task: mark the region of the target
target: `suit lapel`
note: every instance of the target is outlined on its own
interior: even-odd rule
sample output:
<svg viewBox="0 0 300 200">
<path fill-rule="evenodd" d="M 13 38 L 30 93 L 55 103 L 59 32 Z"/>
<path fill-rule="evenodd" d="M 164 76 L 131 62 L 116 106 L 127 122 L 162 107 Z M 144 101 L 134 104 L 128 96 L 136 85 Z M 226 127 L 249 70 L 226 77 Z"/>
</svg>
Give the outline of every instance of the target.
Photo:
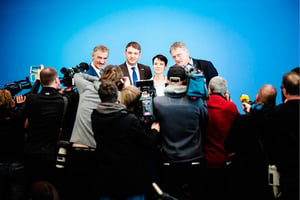
<svg viewBox="0 0 300 200">
<path fill-rule="evenodd" d="M 137 64 L 139 71 L 140 80 L 144 80 L 145 78 L 145 76 L 143 75 L 145 75 L 143 66 L 141 66 L 138 62 L 138 66 Z"/>
</svg>

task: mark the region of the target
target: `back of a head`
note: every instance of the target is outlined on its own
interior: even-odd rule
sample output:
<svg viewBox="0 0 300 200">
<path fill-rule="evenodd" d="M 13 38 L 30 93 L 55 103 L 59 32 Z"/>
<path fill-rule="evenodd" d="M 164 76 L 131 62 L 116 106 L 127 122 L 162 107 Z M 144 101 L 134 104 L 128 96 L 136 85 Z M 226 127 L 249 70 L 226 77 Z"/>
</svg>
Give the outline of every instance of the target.
<svg viewBox="0 0 300 200">
<path fill-rule="evenodd" d="M 287 72 L 289 73 L 284 74 L 282 81 L 282 87 L 285 88 L 287 94 L 294 95 L 300 96 L 299 95 L 300 90 L 299 86 L 300 82 L 300 78 L 299 74 L 293 71 L 291 72 Z"/>
<path fill-rule="evenodd" d="M 6 117 L 10 115 L 13 109 L 13 107 L 14 103 L 13 98 L 9 90 L 5 89 L 0 89 L 0 109 L 1 117 Z"/>
<path fill-rule="evenodd" d="M 223 95 L 221 96 L 224 96 L 227 90 L 227 81 L 223 78 L 219 76 L 216 76 L 212 78 L 209 83 L 208 87 L 211 91 L 211 93 Z"/>
<path fill-rule="evenodd" d="M 170 69 L 168 71 L 168 75 L 167 75 L 169 82 L 174 83 L 181 82 L 185 82 L 187 78 L 187 74 L 183 67 L 175 65 L 175 66 L 170 67 Z"/>
<path fill-rule="evenodd" d="M 100 98 L 102 102 L 116 103 L 118 100 L 118 91 L 119 91 L 115 83 L 109 80 L 106 80 L 101 82 L 98 92 Z"/>
<path fill-rule="evenodd" d="M 135 87 L 133 86 L 127 86 L 123 88 L 120 93 L 120 97 L 119 100 L 121 104 L 125 105 L 127 109 L 134 111 L 136 111 L 138 108 L 139 102 L 141 95 L 140 91 Z"/>
<path fill-rule="evenodd" d="M 123 77 L 123 73 L 120 67 L 119 66 L 111 65 L 107 65 L 104 69 L 101 75 L 100 81 L 101 79 L 101 81 L 108 80 L 112 81 L 116 83 L 122 79 Z"/>
<path fill-rule="evenodd" d="M 277 91 L 275 87 L 269 84 L 265 84 L 267 85 L 264 85 L 259 89 L 256 100 L 256 103 L 261 104 L 265 104 L 274 105 L 274 106 L 276 105 L 276 101 Z"/>
<path fill-rule="evenodd" d="M 42 69 L 40 73 L 40 80 L 42 85 L 45 86 L 53 84 L 53 83 L 58 75 L 57 71 L 53 68 L 49 67 L 45 67 L 47 68 Z"/>
<path fill-rule="evenodd" d="M 38 181 L 34 183 L 33 183 L 32 187 L 31 196 L 30 200 L 59 200 L 60 198 L 58 193 L 55 187 L 50 183 L 46 181 Z"/>
</svg>

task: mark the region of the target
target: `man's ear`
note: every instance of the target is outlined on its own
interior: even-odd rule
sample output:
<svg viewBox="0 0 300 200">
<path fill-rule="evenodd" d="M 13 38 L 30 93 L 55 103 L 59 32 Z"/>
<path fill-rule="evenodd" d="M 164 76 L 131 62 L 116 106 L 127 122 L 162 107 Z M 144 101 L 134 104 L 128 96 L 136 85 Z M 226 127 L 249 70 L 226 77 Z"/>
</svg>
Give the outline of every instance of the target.
<svg viewBox="0 0 300 200">
<path fill-rule="evenodd" d="M 208 88 L 208 92 L 210 96 L 212 92 L 210 88 Z"/>
</svg>

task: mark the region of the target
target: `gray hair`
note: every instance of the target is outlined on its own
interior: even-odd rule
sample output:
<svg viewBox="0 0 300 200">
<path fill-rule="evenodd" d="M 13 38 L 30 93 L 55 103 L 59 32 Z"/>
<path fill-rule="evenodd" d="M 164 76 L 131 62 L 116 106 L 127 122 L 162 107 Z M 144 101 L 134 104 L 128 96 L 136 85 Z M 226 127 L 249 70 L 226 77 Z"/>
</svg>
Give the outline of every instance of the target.
<svg viewBox="0 0 300 200">
<path fill-rule="evenodd" d="M 209 83 L 208 88 L 210 88 L 211 92 L 214 93 L 220 94 L 224 96 L 227 90 L 227 81 L 223 78 L 219 76 L 216 76 L 212 78 Z"/>
<path fill-rule="evenodd" d="M 176 41 L 178 42 L 174 42 L 171 46 L 170 49 L 170 53 L 174 50 L 178 48 L 180 48 L 187 49 L 186 45 L 182 42 L 180 41 Z"/>
</svg>

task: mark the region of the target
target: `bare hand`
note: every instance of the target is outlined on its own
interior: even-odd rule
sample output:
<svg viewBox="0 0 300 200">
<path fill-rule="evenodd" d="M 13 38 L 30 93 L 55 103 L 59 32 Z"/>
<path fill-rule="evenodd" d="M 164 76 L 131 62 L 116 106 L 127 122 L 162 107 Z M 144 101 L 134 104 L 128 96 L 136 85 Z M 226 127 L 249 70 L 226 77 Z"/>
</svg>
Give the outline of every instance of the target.
<svg viewBox="0 0 300 200">
<path fill-rule="evenodd" d="M 158 131 L 159 133 L 160 131 L 160 126 L 158 122 L 154 122 L 151 126 L 151 129 L 154 129 Z"/>
<path fill-rule="evenodd" d="M 20 95 L 19 94 L 16 98 L 16 103 L 19 104 L 24 103 L 26 99 L 26 96 Z"/>
</svg>

